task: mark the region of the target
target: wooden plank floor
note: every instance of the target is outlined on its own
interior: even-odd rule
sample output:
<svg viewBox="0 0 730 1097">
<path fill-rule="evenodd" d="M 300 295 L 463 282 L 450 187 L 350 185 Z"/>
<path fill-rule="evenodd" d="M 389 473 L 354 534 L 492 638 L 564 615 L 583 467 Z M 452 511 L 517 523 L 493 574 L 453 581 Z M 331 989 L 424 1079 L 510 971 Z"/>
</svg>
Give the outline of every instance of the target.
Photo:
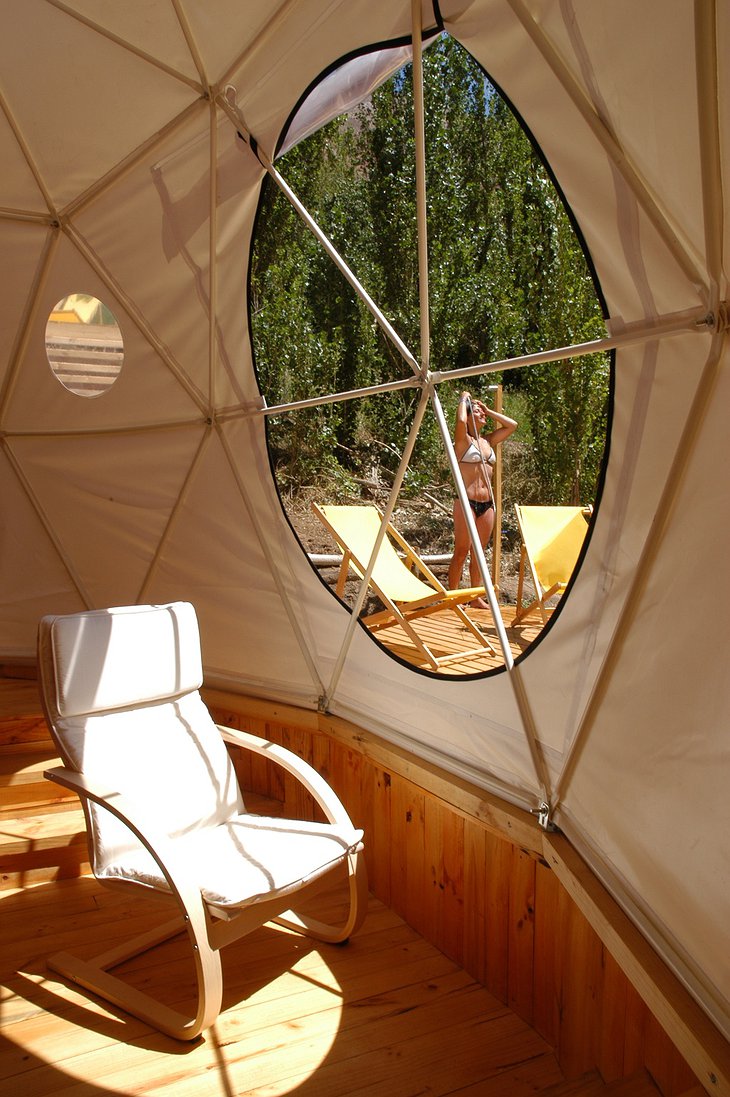
<svg viewBox="0 0 730 1097">
<path fill-rule="evenodd" d="M 46 782 L 39 786 L 33 771 L 48 742 L 35 680 L 0 678 L 0 755 L 9 770 L 0 776 L 0 975 L 0 1094 L 15 1097 L 100 1097 L 106 1095 L 160 1094 L 169 1097 L 419 1097 L 603 1097 L 656 1097 L 658 1091 L 645 1071 L 607 1086 L 595 1071 L 566 1083 L 551 1047 L 517 1015 L 380 902 L 371 898 L 365 924 L 346 946 L 323 946 L 277 927 L 265 926 L 223 951 L 224 995 L 221 1015 L 201 1039 L 188 1045 L 175 1041 L 67 983 L 47 969 L 47 956 L 64 949 L 86 958 L 158 924 L 169 912 L 159 895 L 109 890 L 90 877 L 83 848 L 81 814 L 76 803 L 48 803 Z M 186 939 L 181 938 L 125 964 L 119 971 L 128 981 L 180 1009 L 192 1009 L 193 976 Z M 318 898 L 314 915 L 336 918 L 340 897 L 331 892 Z M 246 795 L 250 811 L 276 813 L 281 804 Z M 22 804 L 9 794 L 23 788 Z"/>
<path fill-rule="evenodd" d="M 20 747 L 21 741 L 31 741 L 37 737 L 38 729 L 41 729 L 41 737 L 44 743 L 48 740 L 48 734 L 42 713 L 38 683 L 35 677 L 3 677 L 0 672 L 0 718 L 3 722 L 3 743 L 5 747 L 11 741 Z M 17 723 L 17 733 L 12 734 L 12 721 Z"/>
<path fill-rule="evenodd" d="M 171 1097 L 296 1094 L 304 1097 L 410 1097 L 415 1094 L 522 1095 L 544 1092 L 564 1082 L 552 1050 L 530 1027 L 384 905 L 372 898 L 364 925 L 346 946 L 320 946 L 281 928 L 265 927 L 223 951 L 224 995 L 222 1015 L 204 1037 L 189 1046 L 172 1040 L 67 983 L 47 969 L 46 956 L 63 949 L 87 957 L 160 921 L 168 909 L 159 896 L 106 889 L 88 875 L 53 880 L 46 869 L 43 879 L 29 887 L 33 871 L 16 874 L 25 885 L 0 891 L 0 1093 L 16 1096 L 164 1093 Z M 0 678 L 0 720 L 3 756 L 9 770 L 21 767 L 3 790 L 4 799 L 17 788 L 21 774 L 46 761 L 47 731 L 36 722 L 39 706 L 36 681 Z M 181 1008 L 191 1005 L 194 986 L 186 941 L 181 938 L 126 964 L 120 971 L 131 982 Z M 14 802 L 0 805 L 0 844 L 16 856 L 40 856 L 65 828 L 46 803 L 16 819 Z M 78 806 L 62 805 L 66 833 L 75 841 L 82 834 Z M 333 914 L 340 897 L 325 895 L 316 901 Z M 268 810 L 267 804 L 251 804 L 252 810 Z M 30 784 L 27 799 L 41 792 Z"/>
<path fill-rule="evenodd" d="M 525 1022 L 380 902 L 371 898 L 364 925 L 346 946 L 319 945 L 283 929 L 267 925 L 223 951 L 224 995 L 220 1018 L 197 1042 L 182 1045 L 75 987 L 48 970 L 45 958 L 61 949 L 89 957 L 160 922 L 169 910 L 159 895 L 104 888 L 83 871 L 83 854 L 72 848 L 72 869 L 58 861 L 7 875 L 0 896 L 0 1093 L 9 1097 L 94 1097 L 153 1093 L 169 1097 L 335 1097 L 537 1097 L 656 1097 L 657 1090 L 644 1073 L 607 1087 L 596 1073 L 566 1083 L 552 1050 Z M 31 802 L 20 817 L 14 804 L 0 803 L 0 847 L 16 856 L 41 855 L 60 837 L 63 848 L 81 836 L 79 807 Z M 37 682 L 0 678 L 0 748 L 21 767 L 46 745 L 47 733 L 40 723 Z M 191 1005 L 194 985 L 187 944 L 183 937 L 126 964 L 119 970 L 131 983 L 183 1010 Z M 335 916 L 340 898 L 331 892 L 316 899 L 321 916 Z M 267 812 L 272 802 L 250 802 L 250 810 Z M 15 785 L 0 782 L 2 797 Z"/>
<path fill-rule="evenodd" d="M 413 627 L 432 652 L 438 657 L 473 648 L 476 642 L 467 629 L 452 611 L 441 611 L 413 622 Z M 444 664 L 436 673 L 440 675 L 460 676 L 486 672 L 505 665 L 497 631 L 491 611 L 466 607 L 466 612 L 494 647 L 495 653 L 484 652 Z M 515 605 L 501 605 L 502 617 L 513 658 L 517 658 L 539 635 L 543 627 L 540 617 L 533 613 L 525 621 L 514 626 Z M 412 665 L 424 669 L 432 669 L 399 625 L 377 630 L 377 639 L 395 655 Z"/>
<path fill-rule="evenodd" d="M 213 1028 L 192 1046 L 178 1043 L 69 986 L 45 969 L 45 956 L 62 947 L 87 955 L 130 932 L 143 931 L 158 915 L 159 899 L 146 896 L 141 914 L 129 899 L 87 877 L 1 893 L 3 953 L 0 995 L 0 1092 L 16 1095 L 116 1093 L 170 1094 L 176 1097 L 243 1094 L 259 1097 L 290 1093 L 310 1097 L 407 1097 L 414 1094 L 520 1095 L 542 1091 L 562 1081 L 553 1053 L 535 1032 L 378 901 L 372 900 L 365 925 L 346 947 L 317 945 L 281 929 L 264 927 L 224 952 L 224 1010 Z M 167 988 L 170 1000 L 183 1004 L 193 983 L 181 940 L 126 965 L 128 980 L 153 992 Z"/>
</svg>

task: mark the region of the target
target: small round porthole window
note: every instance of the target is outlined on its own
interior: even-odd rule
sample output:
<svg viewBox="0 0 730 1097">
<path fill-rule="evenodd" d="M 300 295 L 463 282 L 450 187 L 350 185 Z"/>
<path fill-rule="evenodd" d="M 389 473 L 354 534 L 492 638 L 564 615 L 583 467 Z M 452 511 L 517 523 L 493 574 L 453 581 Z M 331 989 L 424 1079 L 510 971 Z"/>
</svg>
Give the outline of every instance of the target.
<svg viewBox="0 0 730 1097">
<path fill-rule="evenodd" d="M 46 326 L 45 339 L 47 357 L 54 375 L 65 388 L 77 395 L 85 397 L 97 397 L 109 389 L 120 373 L 124 356 L 122 334 L 115 317 L 107 305 L 92 295 L 78 293 L 62 298 L 52 310 Z"/>
</svg>

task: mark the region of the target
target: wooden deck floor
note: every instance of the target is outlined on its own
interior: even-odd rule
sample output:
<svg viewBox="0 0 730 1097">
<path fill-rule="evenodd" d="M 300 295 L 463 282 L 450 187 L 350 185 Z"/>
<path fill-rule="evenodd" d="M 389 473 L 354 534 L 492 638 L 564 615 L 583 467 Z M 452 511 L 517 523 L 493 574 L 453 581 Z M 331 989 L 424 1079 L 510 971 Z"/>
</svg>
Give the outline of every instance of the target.
<svg viewBox="0 0 730 1097">
<path fill-rule="evenodd" d="M 541 1092 L 562 1081 L 553 1053 L 535 1032 L 379 902 L 372 901 L 364 927 L 346 947 L 316 945 L 280 929 L 265 928 L 224 952 L 224 1012 L 201 1040 L 189 1046 L 180 1044 L 74 990 L 46 970 L 45 955 L 61 947 L 88 953 L 130 931 L 143 929 L 155 916 L 153 899 L 139 915 L 128 901 L 87 877 L 0 894 L 3 930 L 0 1049 L 0 1091 L 12 1095 L 130 1093 L 189 1095 L 251 1095 L 296 1094 L 302 1097 L 394 1097 L 421 1094 L 518 1095 Z M 182 943 L 165 946 L 160 956 L 126 965 L 128 979 L 148 989 L 170 988 L 177 1001 L 190 993 L 191 978 Z"/>
<path fill-rule="evenodd" d="M 564 1081 L 553 1052 L 536 1032 L 378 900 L 371 899 L 364 926 L 346 946 L 322 946 L 280 928 L 265 927 L 224 951 L 224 1005 L 217 1023 L 199 1041 L 187 1046 L 156 1033 L 148 1026 L 72 987 L 47 969 L 46 956 L 62 949 L 89 956 L 162 920 L 163 900 L 151 894 L 136 897 L 104 887 L 89 876 L 53 880 L 50 872 L 31 868 L 14 878 L 27 886 L 0 889 L 0 1093 L 21 1097 L 151 1093 L 181 1097 L 271 1097 L 290 1093 L 306 1097 L 409 1097 L 414 1094 L 523 1095 L 545 1092 Z M 86 858 L 70 846 L 83 842 L 84 820 L 76 803 L 32 805 L 38 773 L 47 763 L 35 680 L 0 680 L 0 723 L 8 781 L 2 784 L 0 843 L 9 851 L 27 844 L 29 867 L 46 843 L 58 842 L 59 822 L 76 865 Z M 183 937 L 127 964 L 121 970 L 129 981 L 183 1008 L 193 992 L 193 974 Z M 324 895 L 318 902 L 332 908 L 338 899 Z"/>
<path fill-rule="evenodd" d="M 473 637 L 452 611 L 442 611 L 412 622 L 414 629 L 434 654 L 438 657 L 455 653 L 474 647 Z M 445 663 L 436 673 L 454 676 L 483 673 L 505 665 L 494 619 L 490 611 L 466 607 L 468 615 L 495 648 L 495 654 L 486 652 Z M 513 658 L 517 658 L 539 635 L 543 627 L 539 615 L 534 614 L 514 627 L 515 606 L 506 604 L 501 607 L 503 621 Z M 412 665 L 424 669 L 432 669 L 400 626 L 395 625 L 385 629 L 380 629 L 376 634 L 377 639 L 395 655 Z"/>
<path fill-rule="evenodd" d="M 46 957 L 62 948 L 86 957 L 160 922 L 164 900 L 154 894 L 134 895 L 104 887 L 83 872 L 83 853 L 70 847 L 83 841 L 83 818 L 77 804 L 42 800 L 48 785 L 35 770 L 47 764 L 36 682 L 0 680 L 0 747 L 8 771 L 0 776 L 0 845 L 11 857 L 28 856 L 27 871 L 16 863 L 14 874 L 0 873 L 0 1094 L 16 1097 L 93 1097 L 155 1093 L 155 1097 L 378 1097 L 601 1097 L 655 1097 L 658 1091 L 645 1073 L 607 1087 L 596 1073 L 566 1082 L 551 1047 L 524 1021 L 381 902 L 371 898 L 364 925 L 346 946 L 319 945 L 281 928 L 266 926 L 223 951 L 224 991 L 222 1011 L 216 1023 L 192 1045 L 179 1043 L 65 982 L 47 969 Z M 120 971 L 130 982 L 184 1010 L 193 995 L 193 973 L 183 938 L 127 963 Z M 331 914 L 340 900 L 331 893 L 316 901 Z M 58 860 L 47 861 L 44 844 L 58 844 Z M 66 850 L 72 855 L 63 869 L 52 867 L 61 864 Z M 251 810 L 266 810 L 266 805 L 249 803 Z M 43 854 L 44 869 L 32 859 Z"/>
</svg>

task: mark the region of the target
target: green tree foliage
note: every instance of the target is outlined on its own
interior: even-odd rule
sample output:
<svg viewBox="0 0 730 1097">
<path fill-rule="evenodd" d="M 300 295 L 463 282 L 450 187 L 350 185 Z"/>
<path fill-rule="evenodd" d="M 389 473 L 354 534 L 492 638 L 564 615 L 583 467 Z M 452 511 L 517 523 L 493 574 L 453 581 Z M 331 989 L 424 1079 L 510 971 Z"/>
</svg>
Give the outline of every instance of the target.
<svg viewBox="0 0 730 1097">
<path fill-rule="evenodd" d="M 449 370 L 601 336 L 602 317 L 584 257 L 557 192 L 518 121 L 468 53 L 445 35 L 424 54 L 427 161 L 431 367 Z M 282 172 L 416 357 L 420 349 L 412 78 L 408 66 L 349 116 L 336 120 L 283 157 Z M 261 389 L 270 404 L 407 377 L 409 367 L 271 181 L 265 184 L 251 266 L 251 299 L 254 348 Z M 504 375 L 508 411 L 510 386 L 530 420 L 520 423 L 522 439 L 529 439 L 533 497 L 522 501 L 553 503 L 593 500 L 605 440 L 608 363 L 601 357 L 521 369 Z M 333 405 L 311 412 L 295 412 L 270 427 L 270 439 L 277 469 L 285 481 L 310 483 L 327 471 L 363 475 L 375 458 L 392 472 L 401 450 L 417 396 L 411 389 L 372 399 Z M 423 423 L 408 480 L 410 487 L 447 481 L 447 466 L 435 421 L 429 413 Z M 448 414 L 452 417 L 460 384 L 444 383 L 439 391 Z M 478 392 L 485 382 L 476 379 L 469 386 Z"/>
</svg>

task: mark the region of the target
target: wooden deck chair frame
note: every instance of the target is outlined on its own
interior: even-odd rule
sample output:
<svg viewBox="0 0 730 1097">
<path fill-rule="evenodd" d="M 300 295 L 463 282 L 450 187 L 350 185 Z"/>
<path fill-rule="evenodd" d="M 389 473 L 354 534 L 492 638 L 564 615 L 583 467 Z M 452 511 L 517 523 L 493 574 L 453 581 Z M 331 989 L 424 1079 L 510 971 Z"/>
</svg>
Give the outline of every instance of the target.
<svg viewBox="0 0 730 1097">
<path fill-rule="evenodd" d="M 495 655 L 495 648 L 464 611 L 463 605 L 484 594 L 484 587 L 465 588 L 450 590 L 445 587 L 393 524 L 389 521 L 386 535 L 402 551 L 403 559 L 392 550 L 401 567 L 420 578 L 420 596 L 406 601 L 393 598 L 389 590 L 371 576 L 369 585 L 386 608 L 361 619 L 372 633 L 397 623 L 432 669 L 436 670 L 445 664 L 487 652 Z M 339 597 L 344 597 L 345 583 L 351 566 L 361 579 L 366 572 L 375 539 L 367 534 L 360 545 L 348 544 L 336 520 L 338 511 L 368 511 L 377 515 L 380 524 L 383 520 L 383 514 L 377 506 L 360 504 L 350 507 L 323 506 L 313 502 L 313 510 L 344 553 L 335 589 Z M 440 656 L 435 655 L 410 622 L 444 610 L 451 610 L 477 642 L 477 646 Z M 391 552 L 385 545 L 380 551 Z"/>
<path fill-rule="evenodd" d="M 517 625 L 533 612 L 539 611 L 544 624 L 548 616 L 546 605 L 550 598 L 563 593 L 575 568 L 592 512 L 592 506 L 580 507 L 531 507 L 515 504 L 518 525 L 522 539 L 516 598 L 516 612 L 512 625 Z M 538 547 L 533 544 L 529 528 L 528 515 L 532 512 L 556 512 L 557 517 L 566 516 L 573 522 L 579 514 L 584 521 L 585 529 L 578 527 L 565 538 L 564 527 L 556 531 L 556 538 L 564 537 L 563 557 L 557 572 L 553 569 L 551 575 L 553 581 L 546 584 L 544 574 L 541 570 Z M 536 595 L 533 601 L 523 608 L 522 600 L 526 566 L 529 568 Z"/>
<path fill-rule="evenodd" d="M 50 730 L 65 764 L 45 771 L 46 778 L 79 795 L 86 818 L 90 860 L 96 876 L 91 812 L 95 803 L 123 823 L 156 863 L 168 886 L 157 893 L 165 895 L 177 913 L 164 923 L 87 961 L 62 951 L 46 960 L 50 969 L 178 1040 L 193 1040 L 216 1020 L 223 1000 L 220 949 L 269 921 L 325 942 L 342 943 L 361 925 L 367 904 L 367 877 L 362 851 L 362 831 L 355 831 L 343 805 L 319 773 L 299 756 L 274 743 L 247 733 L 213 724 L 209 717 L 211 735 L 216 729 L 224 743 L 268 759 L 296 779 L 309 792 L 330 824 L 361 839 L 319 876 L 281 893 L 227 911 L 206 901 L 187 858 L 176 848 L 176 842 L 123 787 L 104 786 L 76 768 L 57 726 L 59 719 L 56 655 L 51 638 L 55 622 L 91 616 L 95 613 L 45 618 L 40 622 L 38 644 L 41 695 Z M 197 985 L 197 1007 L 193 1016 L 187 1016 L 134 987 L 111 972 L 116 966 L 185 932 L 189 940 Z M 346 872 L 349 903 L 343 922 L 333 926 L 294 911 L 332 881 L 332 871 Z M 139 892 L 140 882 L 102 877 L 104 885 Z M 177 608 L 188 604 L 178 603 L 168 607 L 129 607 L 133 611 Z M 237 782 L 232 765 L 226 780 Z M 196 702 L 208 714 L 196 691 Z M 260 817 L 249 816 L 258 827 Z M 324 831 L 329 824 L 315 824 Z"/>
</svg>

